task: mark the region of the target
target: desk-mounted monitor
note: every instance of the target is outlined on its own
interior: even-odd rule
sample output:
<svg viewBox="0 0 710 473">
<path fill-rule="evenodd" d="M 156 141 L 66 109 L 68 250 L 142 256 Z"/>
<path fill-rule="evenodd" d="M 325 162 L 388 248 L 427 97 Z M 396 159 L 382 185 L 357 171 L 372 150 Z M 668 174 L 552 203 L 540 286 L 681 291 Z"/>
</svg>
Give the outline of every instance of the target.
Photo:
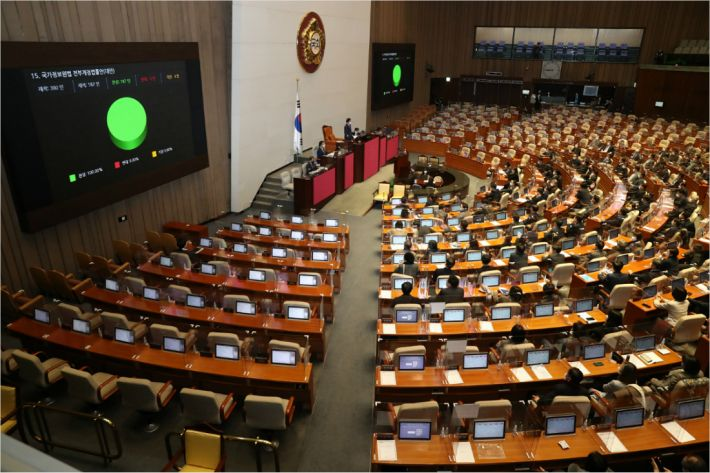
<svg viewBox="0 0 710 473">
<path fill-rule="evenodd" d="M 485 239 L 488 240 L 493 240 L 499 238 L 499 231 L 497 230 L 487 230 L 485 234 Z"/>
<path fill-rule="evenodd" d="M 211 239 L 206 237 L 201 237 L 199 241 L 199 246 L 202 247 L 207 248 L 211 248 L 213 243 Z"/>
<path fill-rule="evenodd" d="M 293 320 L 308 320 L 310 317 L 310 310 L 308 307 L 294 306 L 289 306 L 287 310 L 287 318 Z"/>
<path fill-rule="evenodd" d="M 425 355 L 399 355 L 399 364 L 398 369 L 404 371 L 423 371 L 425 368 Z"/>
<path fill-rule="evenodd" d="M 150 300 L 158 301 L 160 298 L 160 293 L 158 288 L 148 286 L 144 286 L 146 287 L 143 287 L 143 298 Z"/>
<path fill-rule="evenodd" d="M 172 259 L 168 256 L 160 256 L 160 260 L 159 262 L 160 266 L 168 268 L 172 268 L 173 267 L 173 263 Z"/>
<path fill-rule="evenodd" d="M 401 290 L 402 286 L 405 282 L 410 282 L 414 283 L 412 278 L 394 278 L 392 283 L 393 285 L 393 289 L 397 290 Z"/>
<path fill-rule="evenodd" d="M 259 216 L 260 219 L 267 220 L 271 220 L 271 213 L 268 211 L 260 211 Z"/>
<path fill-rule="evenodd" d="M 109 278 L 108 277 L 105 281 L 105 289 L 114 292 L 119 292 L 119 284 L 117 280 Z"/>
<path fill-rule="evenodd" d="M 235 345 L 223 344 L 215 344 L 215 357 L 219 359 L 232 360 L 240 360 L 240 350 L 239 346 Z"/>
<path fill-rule="evenodd" d="M 193 294 L 188 294 L 186 297 L 186 306 L 196 308 L 205 308 L 205 298 L 203 295 Z"/>
<path fill-rule="evenodd" d="M 334 233 L 324 233 L 323 236 L 323 241 L 332 243 L 338 241 L 338 234 Z"/>
<path fill-rule="evenodd" d="M 474 369 L 487 369 L 488 365 L 488 353 L 463 353 L 463 370 Z"/>
<path fill-rule="evenodd" d="M 591 273 L 599 271 L 601 267 L 602 261 L 590 261 L 587 265 L 587 272 Z"/>
<path fill-rule="evenodd" d="M 243 230 L 243 225 L 240 223 L 231 223 L 231 230 L 237 232 L 242 232 Z"/>
<path fill-rule="evenodd" d="M 655 348 L 655 335 L 648 335 L 644 336 L 634 337 L 633 342 L 634 351 L 636 352 L 652 350 Z"/>
<path fill-rule="evenodd" d="M 325 222 L 325 226 L 328 227 L 337 227 L 339 226 L 339 222 L 338 219 L 326 219 Z"/>
<path fill-rule="evenodd" d="M 575 247 L 575 243 L 574 239 L 565 239 L 560 242 L 562 252 L 563 251 L 569 250 Z"/>
<path fill-rule="evenodd" d="M 597 234 L 593 234 L 593 235 L 588 236 L 585 242 L 586 245 L 594 245 L 599 241 L 599 237 Z"/>
<path fill-rule="evenodd" d="M 439 201 L 446 201 L 451 200 L 452 197 L 450 193 L 445 193 L 440 196 Z"/>
<path fill-rule="evenodd" d="M 433 220 L 431 219 L 422 219 L 420 222 L 420 226 L 423 227 L 432 227 L 433 225 Z"/>
<path fill-rule="evenodd" d="M 265 271 L 262 270 L 250 269 L 248 273 L 248 280 L 252 281 L 263 282 L 266 280 L 266 275 Z"/>
<path fill-rule="evenodd" d="M 271 251 L 271 257 L 276 258 L 281 258 L 279 259 L 287 258 L 288 253 L 286 248 L 277 247 L 273 247 Z"/>
<path fill-rule="evenodd" d="M 453 206 L 452 204 L 450 211 L 453 212 L 461 212 L 463 209 L 462 205 L 458 204 L 454 204 Z"/>
<path fill-rule="evenodd" d="M 391 238 L 391 244 L 394 245 L 403 245 L 406 241 L 408 236 L 404 235 L 392 235 Z"/>
<path fill-rule="evenodd" d="M 162 347 L 164 351 L 179 353 L 185 353 L 185 340 L 181 338 L 172 337 L 165 336 L 163 339 Z"/>
<path fill-rule="evenodd" d="M 432 424 L 431 421 L 417 420 L 402 420 L 398 422 L 398 440 L 418 440 L 427 441 L 431 439 L 431 428 Z"/>
<path fill-rule="evenodd" d="M 427 244 L 432 241 L 438 243 L 439 237 L 438 239 L 438 235 L 430 234 L 429 234 L 424 237 L 424 242 Z"/>
<path fill-rule="evenodd" d="M 125 328 L 116 327 L 114 334 L 114 340 L 122 343 L 131 344 L 135 344 L 135 335 L 133 331 Z"/>
<path fill-rule="evenodd" d="M 509 248 L 503 248 L 501 253 L 501 257 L 504 259 L 508 259 L 515 251 L 516 250 L 515 247 L 511 247 Z"/>
<path fill-rule="evenodd" d="M 447 225 L 450 227 L 459 226 L 460 224 L 460 219 L 458 218 L 449 218 L 447 221 Z"/>
<path fill-rule="evenodd" d="M 34 310 L 34 320 L 45 324 L 50 324 L 50 315 L 48 311 L 42 309 L 36 308 Z"/>
<path fill-rule="evenodd" d="M 595 299 L 591 298 L 586 298 L 584 299 L 579 299 L 574 302 L 574 312 L 578 313 L 583 312 L 588 312 L 593 310 L 595 303 Z"/>
<path fill-rule="evenodd" d="M 655 253 L 655 248 L 652 247 L 644 250 L 643 257 L 645 259 L 649 259 L 654 257 Z"/>
<path fill-rule="evenodd" d="M 397 265 L 401 264 L 404 260 L 404 253 L 395 253 L 392 258 L 392 263 L 396 265 Z"/>
<path fill-rule="evenodd" d="M 682 278 L 677 278 L 672 280 L 671 283 L 671 288 L 674 289 L 684 289 L 685 287 L 685 279 L 681 277 Z"/>
<path fill-rule="evenodd" d="M 532 254 L 535 255 L 541 255 L 545 253 L 548 249 L 548 247 L 546 243 L 542 243 L 540 244 L 536 244 L 532 245 L 531 250 Z"/>
<path fill-rule="evenodd" d="M 237 301 L 235 307 L 235 312 L 239 314 L 246 315 L 256 315 L 256 303 L 252 302 L 242 301 Z"/>
<path fill-rule="evenodd" d="M 488 440 L 505 439 L 505 420 L 474 420 L 473 433 L 473 440 Z"/>
<path fill-rule="evenodd" d="M 418 320 L 418 311 L 413 309 L 397 309 L 395 312 L 395 321 L 398 323 L 416 323 Z"/>
<path fill-rule="evenodd" d="M 403 209 L 402 207 L 397 207 L 392 210 L 392 215 L 397 217 L 401 217 L 401 216 Z"/>
<path fill-rule="evenodd" d="M 598 344 L 591 344 L 583 346 L 583 360 L 592 360 L 597 359 L 604 358 L 605 354 L 605 344 L 600 343 Z"/>
<path fill-rule="evenodd" d="M 291 218 L 291 223 L 294 224 L 303 224 L 304 221 L 302 216 L 294 215 Z"/>
<path fill-rule="evenodd" d="M 527 272 L 522 274 L 522 283 L 527 284 L 534 283 L 538 281 L 539 273 L 537 272 Z"/>
<path fill-rule="evenodd" d="M 314 261 L 329 261 L 329 255 L 328 251 L 324 250 L 312 250 L 311 253 L 311 260 Z"/>
<path fill-rule="evenodd" d="M 480 250 L 470 250 L 466 252 L 466 261 L 471 262 L 481 261 L 482 257 L 482 251 Z"/>
<path fill-rule="evenodd" d="M 292 366 L 296 366 L 298 358 L 298 351 L 290 349 L 277 349 L 275 348 L 271 350 L 271 364 L 277 365 Z"/>
<path fill-rule="evenodd" d="M 611 240 L 612 240 L 618 237 L 620 233 L 620 229 L 610 229 L 608 232 L 608 239 Z"/>
<path fill-rule="evenodd" d="M 499 221 L 506 220 L 508 217 L 507 212 L 499 212 L 495 214 L 495 220 Z"/>
<path fill-rule="evenodd" d="M 644 407 L 639 407 L 637 408 L 633 408 L 615 409 L 615 425 L 616 429 L 629 428 L 642 426 L 644 421 Z"/>
<path fill-rule="evenodd" d="M 627 265 L 629 261 L 629 254 L 621 254 L 623 255 L 618 255 L 615 260 L 615 261 L 619 261 L 622 265 Z"/>
<path fill-rule="evenodd" d="M 549 436 L 554 435 L 569 435 L 575 433 L 576 425 L 576 414 L 569 414 L 567 415 L 560 415 L 548 416 L 545 421 L 545 435 Z"/>
<path fill-rule="evenodd" d="M 549 364 L 550 360 L 550 354 L 551 354 L 549 349 L 540 349 L 536 350 L 527 350 L 525 354 L 525 364 L 529 366 Z"/>
<path fill-rule="evenodd" d="M 233 246 L 233 251 L 236 253 L 242 254 L 246 254 L 248 252 L 248 248 L 247 244 L 243 243 L 235 243 Z"/>
<path fill-rule="evenodd" d="M 392 198 L 390 202 L 391 205 L 400 205 L 401 203 L 401 198 Z"/>
<path fill-rule="evenodd" d="M 215 264 L 207 263 L 201 263 L 200 267 L 200 271 L 202 274 L 209 275 L 216 275 L 217 273 L 217 269 Z"/>
<path fill-rule="evenodd" d="M 267 227 L 263 226 L 262 227 L 258 227 L 258 234 L 261 236 L 272 236 L 273 232 L 273 230 L 271 227 Z"/>
<path fill-rule="evenodd" d="M 298 277 L 298 285 L 301 286 L 305 286 L 314 287 L 318 285 L 318 280 L 316 276 L 311 274 L 299 274 Z"/>
<path fill-rule="evenodd" d="M 482 283 L 489 287 L 493 287 L 501 285 L 500 284 L 500 276 L 498 275 L 491 275 L 487 276 L 482 277 Z"/>
<path fill-rule="evenodd" d="M 512 314 L 512 307 L 508 306 L 504 307 L 495 307 L 491 308 L 491 320 L 507 320 L 511 318 Z"/>
<path fill-rule="evenodd" d="M 434 264 L 438 264 L 445 263 L 446 261 L 447 254 L 444 252 L 435 252 L 430 254 L 430 263 Z"/>
<path fill-rule="evenodd" d="M 643 293 L 642 298 L 651 298 L 656 296 L 658 292 L 658 287 L 656 284 L 652 284 L 643 288 Z"/>
<path fill-rule="evenodd" d="M 552 316 L 554 312 L 554 303 L 542 303 L 535 305 L 534 314 L 535 317 L 543 317 Z"/>
<path fill-rule="evenodd" d="M 448 308 L 450 309 L 444 309 L 443 314 L 443 322 L 463 322 L 465 318 L 465 309 Z"/>
<path fill-rule="evenodd" d="M 466 242 L 470 242 L 471 238 L 471 234 L 466 232 L 456 233 L 456 241 L 460 243 Z"/>
<path fill-rule="evenodd" d="M 678 420 L 683 420 L 696 418 L 703 417 L 705 413 L 705 398 L 700 398 L 696 399 L 692 399 L 680 401 L 678 403 L 677 410 L 677 414 Z"/>
<path fill-rule="evenodd" d="M 90 322 L 85 320 L 78 319 L 77 317 L 72 320 L 72 331 L 83 334 L 90 334 L 91 330 Z"/>
<path fill-rule="evenodd" d="M 304 240 L 305 236 L 304 232 L 299 230 L 291 230 L 290 234 L 290 238 L 294 240 Z"/>
</svg>

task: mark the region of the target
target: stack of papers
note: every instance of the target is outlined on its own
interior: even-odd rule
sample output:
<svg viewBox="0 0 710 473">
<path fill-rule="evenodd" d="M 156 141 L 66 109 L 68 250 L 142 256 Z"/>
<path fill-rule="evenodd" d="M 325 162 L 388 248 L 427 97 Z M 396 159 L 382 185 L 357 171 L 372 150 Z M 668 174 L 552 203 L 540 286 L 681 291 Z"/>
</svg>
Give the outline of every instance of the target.
<svg viewBox="0 0 710 473">
<path fill-rule="evenodd" d="M 529 256 L 529 261 L 536 262 L 540 262 L 540 259 L 536 256 L 532 255 L 534 256 Z"/>
<path fill-rule="evenodd" d="M 397 384 L 396 381 L 396 373 L 393 371 L 380 371 L 380 384 L 384 386 L 393 386 Z"/>
<path fill-rule="evenodd" d="M 639 369 L 645 368 L 646 364 L 634 354 L 631 354 L 628 361 L 638 368 Z"/>
<path fill-rule="evenodd" d="M 388 335 L 395 335 L 396 333 L 396 324 L 392 323 L 384 323 L 383 322 L 382 327 L 383 334 Z"/>
<path fill-rule="evenodd" d="M 390 299 L 392 296 L 392 291 L 390 290 L 385 290 L 381 289 L 380 292 L 380 298 L 383 299 Z"/>
<path fill-rule="evenodd" d="M 505 261 L 502 259 L 495 259 L 493 260 L 496 265 L 503 266 L 505 265 Z"/>
<path fill-rule="evenodd" d="M 607 450 L 611 453 L 615 453 L 626 452 L 627 449 L 613 431 L 609 431 L 605 432 L 598 432 L 598 436 L 604 444 Z"/>
<path fill-rule="evenodd" d="M 396 442 L 393 440 L 377 440 L 377 453 L 378 461 L 397 461 L 397 457 Z"/>
<path fill-rule="evenodd" d="M 514 368 L 511 368 L 511 372 L 519 382 L 523 382 L 532 381 L 532 378 L 524 367 L 518 367 Z"/>
<path fill-rule="evenodd" d="M 710 291 L 706 285 L 701 283 L 702 284 L 697 284 L 696 287 L 702 291 L 706 293 Z"/>
<path fill-rule="evenodd" d="M 453 442 L 454 459 L 456 463 L 474 463 L 475 461 L 470 442 Z"/>
<path fill-rule="evenodd" d="M 661 363 L 663 360 L 653 351 L 648 351 L 639 355 L 640 359 L 646 363 L 649 364 L 657 363 Z"/>
<path fill-rule="evenodd" d="M 552 377 L 548 370 L 546 369 L 544 365 L 536 365 L 531 367 L 532 371 L 539 380 L 551 379 Z"/>
<path fill-rule="evenodd" d="M 445 376 L 447 384 L 463 384 L 463 379 L 462 379 L 458 370 L 447 370 L 445 374 Z"/>
<path fill-rule="evenodd" d="M 679 424 L 675 421 L 665 423 L 661 424 L 662 427 L 680 443 L 690 442 L 696 439 Z"/>
<path fill-rule="evenodd" d="M 391 249 L 396 251 L 405 249 L 403 244 L 393 244 L 389 246 L 391 247 Z"/>
<path fill-rule="evenodd" d="M 560 253 L 563 257 L 568 258 L 570 257 L 569 253 L 568 253 L 565 251 L 561 251 Z"/>
<path fill-rule="evenodd" d="M 491 321 L 479 321 L 479 330 L 483 332 L 490 332 L 494 331 L 494 328 Z"/>
<path fill-rule="evenodd" d="M 442 324 L 440 323 L 429 323 L 429 333 L 442 333 Z"/>
<path fill-rule="evenodd" d="M 573 361 L 575 362 L 569 362 L 569 366 L 577 368 L 584 374 L 582 375 L 587 376 L 591 374 L 584 364 L 578 361 Z"/>
</svg>

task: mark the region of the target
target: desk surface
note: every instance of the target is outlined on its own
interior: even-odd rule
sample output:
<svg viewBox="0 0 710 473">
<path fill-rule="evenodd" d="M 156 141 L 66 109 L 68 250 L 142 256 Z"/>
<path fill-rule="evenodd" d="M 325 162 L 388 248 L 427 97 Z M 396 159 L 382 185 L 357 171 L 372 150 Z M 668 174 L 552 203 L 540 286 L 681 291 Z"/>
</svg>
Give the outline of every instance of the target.
<svg viewBox="0 0 710 473">
<path fill-rule="evenodd" d="M 339 233 L 349 236 L 349 227 L 345 225 L 341 225 L 336 227 L 328 227 L 321 223 L 313 224 L 307 223 L 297 224 L 286 221 L 271 219 L 273 220 L 267 220 L 255 217 L 248 217 L 243 220 L 244 224 L 249 224 L 259 226 L 267 226 L 277 228 L 285 228 L 294 230 L 298 230 L 317 233 Z M 308 219 L 304 216 L 304 220 Z"/>
<path fill-rule="evenodd" d="M 233 240 L 251 242 L 269 246 L 280 246 L 296 248 L 326 249 L 333 250 L 346 250 L 347 246 L 344 240 L 333 242 L 328 242 L 312 240 L 297 240 L 275 236 L 271 236 L 257 235 L 246 232 L 237 232 L 230 230 L 222 229 L 217 232 L 218 237 Z"/>
</svg>

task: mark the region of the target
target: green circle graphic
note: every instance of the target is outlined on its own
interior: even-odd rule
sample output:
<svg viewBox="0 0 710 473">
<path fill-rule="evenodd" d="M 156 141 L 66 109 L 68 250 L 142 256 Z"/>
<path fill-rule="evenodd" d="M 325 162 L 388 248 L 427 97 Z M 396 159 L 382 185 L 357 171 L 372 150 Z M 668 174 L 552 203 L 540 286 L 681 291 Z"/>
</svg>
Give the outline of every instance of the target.
<svg viewBox="0 0 710 473">
<path fill-rule="evenodd" d="M 147 117 L 146 112 L 142 104 L 137 100 L 131 97 L 122 97 L 113 102 L 109 108 L 106 117 L 107 125 L 111 139 L 115 146 L 123 150 L 129 151 L 134 149 L 141 145 L 145 139 L 147 134 Z"/>
<path fill-rule="evenodd" d="M 398 64 L 393 67 L 392 73 L 392 77 L 393 83 L 395 87 L 398 87 L 401 79 L 402 73 L 401 67 Z"/>
</svg>

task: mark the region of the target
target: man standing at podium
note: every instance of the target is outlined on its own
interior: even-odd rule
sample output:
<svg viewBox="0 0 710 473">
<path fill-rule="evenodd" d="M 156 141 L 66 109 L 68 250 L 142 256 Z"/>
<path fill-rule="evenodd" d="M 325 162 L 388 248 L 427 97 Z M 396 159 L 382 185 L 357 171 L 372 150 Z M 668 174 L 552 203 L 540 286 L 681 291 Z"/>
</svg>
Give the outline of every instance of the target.
<svg viewBox="0 0 710 473">
<path fill-rule="evenodd" d="M 344 130 L 344 140 L 347 141 L 352 141 L 353 139 L 353 133 L 351 121 L 351 118 L 347 118 L 345 123 Z"/>
</svg>

